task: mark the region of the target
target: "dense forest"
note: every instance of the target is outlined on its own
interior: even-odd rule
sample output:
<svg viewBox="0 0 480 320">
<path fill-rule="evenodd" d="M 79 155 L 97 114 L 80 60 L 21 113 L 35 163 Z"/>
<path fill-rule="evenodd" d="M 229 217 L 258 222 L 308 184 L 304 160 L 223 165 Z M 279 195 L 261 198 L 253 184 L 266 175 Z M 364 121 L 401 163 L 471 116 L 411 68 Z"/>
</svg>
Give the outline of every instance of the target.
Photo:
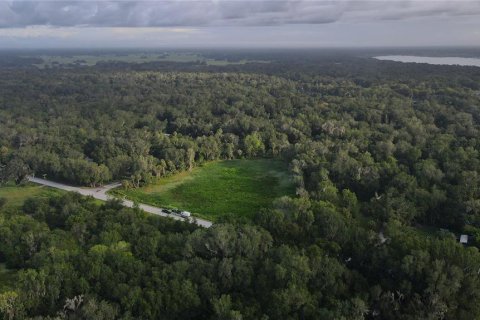
<svg viewBox="0 0 480 320">
<path fill-rule="evenodd" d="M 368 58 L 365 52 L 252 52 L 252 58 L 271 62 L 209 67 L 200 63 L 151 63 L 136 64 L 104 62 L 92 67 L 61 67 L 42 69 L 29 65 L 35 61 L 8 56 L 0 66 L 0 183 L 23 183 L 28 173 L 80 185 L 100 185 L 113 180 L 122 180 L 125 188 L 135 188 L 215 159 L 274 158 L 287 162 L 296 184 L 296 197 L 278 198 L 273 207 L 256 213 L 253 221 L 247 222 L 230 217 L 208 229 L 145 214 L 139 210 L 124 208 L 114 201 L 101 205 L 76 195 L 28 200 L 21 209 L 3 208 L 0 217 L 0 262 L 19 271 L 16 289 L 0 293 L 0 317 L 7 319 L 118 319 L 475 319 L 480 317 L 480 163 L 480 69 L 473 67 L 438 66 L 378 61 Z M 470 235 L 469 246 L 461 246 L 455 238 L 461 233 Z M 208 55 L 225 59 L 230 56 L 216 52 Z"/>
</svg>

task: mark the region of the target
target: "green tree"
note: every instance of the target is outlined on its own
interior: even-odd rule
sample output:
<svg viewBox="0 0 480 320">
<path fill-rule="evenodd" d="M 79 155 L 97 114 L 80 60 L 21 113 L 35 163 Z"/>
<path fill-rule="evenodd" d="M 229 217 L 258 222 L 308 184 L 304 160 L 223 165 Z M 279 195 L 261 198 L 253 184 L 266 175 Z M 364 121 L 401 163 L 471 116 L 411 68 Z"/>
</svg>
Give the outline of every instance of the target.
<svg viewBox="0 0 480 320">
<path fill-rule="evenodd" d="M 250 157 L 255 157 L 263 155 L 265 148 L 264 144 L 258 132 L 255 132 L 246 136 L 244 139 L 244 145 L 246 154 Z"/>
<path fill-rule="evenodd" d="M 23 307 L 19 299 L 18 293 L 14 291 L 7 291 L 0 293 L 0 315 L 2 315 L 2 318 L 8 320 L 12 320 L 17 318 L 21 318 L 23 315 Z"/>
</svg>

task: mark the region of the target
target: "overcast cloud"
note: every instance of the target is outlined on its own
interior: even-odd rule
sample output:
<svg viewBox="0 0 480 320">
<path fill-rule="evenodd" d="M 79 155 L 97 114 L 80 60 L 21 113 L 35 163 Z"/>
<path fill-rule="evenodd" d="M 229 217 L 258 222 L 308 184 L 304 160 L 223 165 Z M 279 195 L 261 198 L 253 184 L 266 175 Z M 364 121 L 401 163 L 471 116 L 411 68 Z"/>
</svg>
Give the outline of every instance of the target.
<svg viewBox="0 0 480 320">
<path fill-rule="evenodd" d="M 389 45 L 389 36 L 385 29 L 391 29 L 390 37 L 397 36 L 398 45 L 480 45 L 480 1 L 434 1 L 430 0 L 418 1 L 312 1 L 294 0 L 252 1 L 224 0 L 124 1 L 0 1 L 0 47 L 45 46 L 71 46 L 83 39 L 88 45 L 97 46 L 103 43 L 114 46 L 125 37 L 133 38 L 132 46 L 145 45 L 152 46 L 151 41 L 159 41 L 158 45 L 189 45 L 230 42 L 232 35 L 237 35 L 239 43 L 258 45 L 282 42 L 288 44 L 287 34 L 292 43 L 311 46 L 360 44 L 354 37 L 362 37 L 365 44 Z M 344 38 L 347 32 L 352 32 L 352 39 Z M 438 39 L 438 33 L 443 34 L 443 42 Z M 325 34 L 326 29 L 332 34 Z M 359 29 L 364 33 L 358 35 Z"/>
</svg>

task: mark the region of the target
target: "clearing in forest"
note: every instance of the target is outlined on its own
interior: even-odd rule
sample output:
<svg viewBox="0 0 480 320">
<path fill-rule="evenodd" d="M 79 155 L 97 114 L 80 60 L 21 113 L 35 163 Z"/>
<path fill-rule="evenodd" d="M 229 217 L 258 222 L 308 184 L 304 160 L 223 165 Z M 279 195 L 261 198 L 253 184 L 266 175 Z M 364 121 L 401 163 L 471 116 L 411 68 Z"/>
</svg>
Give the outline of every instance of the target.
<svg viewBox="0 0 480 320">
<path fill-rule="evenodd" d="M 127 190 L 117 189 L 113 191 L 118 195 L 124 195 L 131 200 L 165 208 L 176 208 L 190 211 L 196 216 L 214 221 L 219 217 L 229 214 L 235 214 L 250 218 L 261 209 L 270 207 L 274 199 L 286 195 L 294 195 L 294 188 L 292 178 L 287 169 L 287 165 L 283 162 L 269 159 L 259 159 L 257 160 L 234 160 L 210 162 L 194 169 L 190 172 L 184 172 L 160 179 L 158 183 L 140 188 Z"/>
<path fill-rule="evenodd" d="M 20 206 L 29 198 L 42 197 L 46 198 L 55 195 L 61 194 L 63 191 L 58 190 L 38 185 L 36 184 L 28 183 L 24 185 L 6 184 L 8 185 L 0 187 L 0 198 L 6 198 L 6 206 Z"/>
</svg>

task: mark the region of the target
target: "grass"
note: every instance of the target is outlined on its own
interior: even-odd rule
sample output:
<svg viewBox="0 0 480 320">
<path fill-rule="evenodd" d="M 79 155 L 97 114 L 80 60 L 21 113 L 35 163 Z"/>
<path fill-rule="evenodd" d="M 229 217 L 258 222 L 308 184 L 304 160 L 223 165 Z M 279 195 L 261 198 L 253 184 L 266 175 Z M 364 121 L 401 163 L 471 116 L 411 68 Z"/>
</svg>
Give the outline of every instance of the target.
<svg viewBox="0 0 480 320">
<path fill-rule="evenodd" d="M 294 195 L 294 188 L 292 179 L 287 170 L 286 164 L 280 161 L 264 159 L 257 160 L 234 160 L 211 162 L 196 168 L 189 172 L 184 172 L 162 179 L 158 183 L 137 189 L 124 190 L 118 189 L 113 191 L 116 195 L 125 196 L 134 201 L 145 203 L 161 207 L 171 207 L 190 211 L 196 216 L 212 220 L 230 213 L 250 218 L 262 208 L 270 207 L 274 199 L 286 195 Z"/>
<path fill-rule="evenodd" d="M 61 190 L 54 189 L 38 185 L 29 183 L 25 185 L 8 185 L 0 188 L 0 198 L 4 198 L 7 199 L 5 206 L 17 207 L 23 205 L 26 199 L 33 197 L 45 197 L 45 198 L 62 193 Z"/>
<path fill-rule="evenodd" d="M 4 263 L 0 263 L 0 293 L 3 292 L 14 289 L 15 288 L 15 284 L 17 277 L 17 271 L 15 270 L 7 269 Z"/>
</svg>

